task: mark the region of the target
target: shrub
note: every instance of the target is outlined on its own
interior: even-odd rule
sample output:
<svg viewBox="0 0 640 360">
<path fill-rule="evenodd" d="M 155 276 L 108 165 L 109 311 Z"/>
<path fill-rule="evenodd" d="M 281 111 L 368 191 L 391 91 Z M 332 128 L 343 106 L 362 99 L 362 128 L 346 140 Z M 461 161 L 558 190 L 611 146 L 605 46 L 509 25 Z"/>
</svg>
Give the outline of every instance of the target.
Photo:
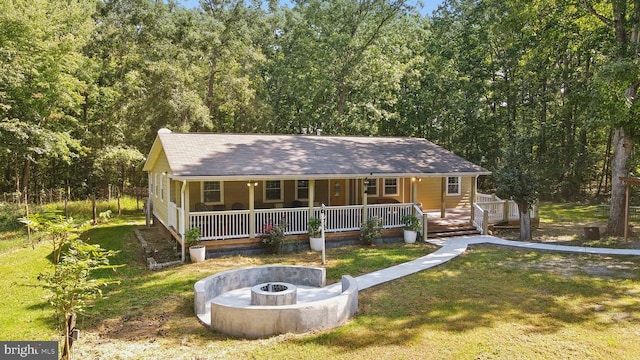
<svg viewBox="0 0 640 360">
<path fill-rule="evenodd" d="M 276 224 L 272 223 L 268 225 L 265 225 L 263 229 L 263 233 L 261 237 L 263 243 L 267 245 L 275 255 L 281 253 L 284 247 L 285 239 L 285 231 L 286 225 L 282 223 Z"/>
<path fill-rule="evenodd" d="M 377 217 L 374 217 L 367 220 L 362 226 L 360 233 L 360 238 L 361 242 L 367 245 L 371 245 L 374 241 L 382 237 L 382 227 L 383 223 L 381 218 Z"/>
</svg>

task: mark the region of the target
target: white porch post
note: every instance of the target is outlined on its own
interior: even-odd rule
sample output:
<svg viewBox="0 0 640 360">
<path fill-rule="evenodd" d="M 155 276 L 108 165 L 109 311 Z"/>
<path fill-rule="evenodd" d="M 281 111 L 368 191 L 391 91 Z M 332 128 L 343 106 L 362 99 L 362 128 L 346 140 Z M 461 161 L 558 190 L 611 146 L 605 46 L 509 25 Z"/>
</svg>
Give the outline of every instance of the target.
<svg viewBox="0 0 640 360">
<path fill-rule="evenodd" d="M 446 203 L 445 205 L 446 199 L 447 181 L 447 177 L 442 177 L 441 186 L 441 215 L 440 213 L 441 218 L 445 218 L 446 216 Z"/>
<path fill-rule="evenodd" d="M 365 224 L 367 220 L 367 205 L 368 197 L 367 193 L 368 181 L 366 178 L 363 182 L 362 199 L 363 210 L 362 211 L 362 224 Z"/>
<path fill-rule="evenodd" d="M 255 186 L 257 186 L 257 182 L 250 181 L 247 185 L 249 188 L 249 205 L 248 203 L 249 209 L 249 238 L 254 239 L 256 234 L 255 227 Z"/>
<path fill-rule="evenodd" d="M 187 181 L 183 180 L 181 191 L 181 206 L 183 210 L 184 218 L 179 220 L 183 225 L 182 227 L 185 231 L 189 229 L 190 225 L 187 227 L 189 217 L 188 200 L 185 195 L 186 193 Z M 184 263 L 185 261 L 185 237 L 184 233 L 180 234 L 182 243 L 181 252 L 181 262 Z M 180 226 L 178 223 L 178 232 L 180 233 Z"/>
<path fill-rule="evenodd" d="M 471 212 L 470 223 L 473 224 L 473 221 L 475 213 L 475 208 L 474 204 L 476 203 L 477 191 L 477 176 L 471 178 Z"/>
<path fill-rule="evenodd" d="M 313 206 L 315 199 L 315 180 L 311 179 L 308 184 L 308 192 L 309 190 L 308 197 L 309 214 L 308 218 L 311 219 L 314 215 L 314 208 L 313 210 L 314 204 Z"/>
</svg>

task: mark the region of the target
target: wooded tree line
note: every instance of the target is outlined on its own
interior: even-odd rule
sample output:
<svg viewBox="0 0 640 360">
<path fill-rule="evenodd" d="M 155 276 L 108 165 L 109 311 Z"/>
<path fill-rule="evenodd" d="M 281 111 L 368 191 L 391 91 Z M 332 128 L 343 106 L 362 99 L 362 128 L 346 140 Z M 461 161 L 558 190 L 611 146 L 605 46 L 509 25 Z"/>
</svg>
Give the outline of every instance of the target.
<svg viewBox="0 0 640 360">
<path fill-rule="evenodd" d="M 41 188 L 59 188 L 69 184 L 78 198 L 108 183 L 146 183 L 139 167 L 159 128 L 168 127 L 174 131 L 304 133 L 322 129 L 324 135 L 422 136 L 492 171 L 501 167 L 510 150 L 536 174 L 541 199 L 565 200 L 606 194 L 611 190 L 612 168 L 619 174 L 637 169 L 632 151 L 638 127 L 636 94 L 640 81 L 637 58 L 640 20 L 640 1 L 484 0 L 448 0 L 432 16 L 424 17 L 406 1 L 372 0 L 292 1 L 288 8 L 276 1 L 202 0 L 199 9 L 186 9 L 173 1 L 131 0 L 13 0 L 0 2 L 0 162 L 5 164 L 0 189 L 34 197 Z"/>
</svg>

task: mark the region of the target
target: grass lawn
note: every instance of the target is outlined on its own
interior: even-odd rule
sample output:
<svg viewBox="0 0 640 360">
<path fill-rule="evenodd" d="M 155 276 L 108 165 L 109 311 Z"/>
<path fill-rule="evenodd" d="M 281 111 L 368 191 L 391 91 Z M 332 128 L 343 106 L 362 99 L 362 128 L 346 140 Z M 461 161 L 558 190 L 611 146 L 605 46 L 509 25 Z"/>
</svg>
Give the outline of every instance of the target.
<svg viewBox="0 0 640 360">
<path fill-rule="evenodd" d="M 382 359 L 537 359 L 554 358 L 595 359 L 609 358 L 630 359 L 640 358 L 640 344 L 636 340 L 640 333 L 640 258 L 592 256 L 519 250 L 477 245 L 463 255 L 439 267 L 360 292 L 358 314 L 343 327 L 304 335 L 283 335 L 261 340 L 234 339 L 203 327 L 193 314 L 193 282 L 216 272 L 239 267 L 277 263 L 320 266 L 319 253 L 302 252 L 277 256 L 232 257 L 179 266 L 155 272 L 146 270 L 138 244 L 132 234 L 133 227 L 142 225 L 141 216 L 126 216 L 90 229 L 84 236 L 104 247 L 123 250 L 113 262 L 128 264 L 114 273 L 101 274 L 119 278 L 122 283 L 106 291 L 107 298 L 98 301 L 88 314 L 80 318 L 81 339 L 74 347 L 78 359 L 235 359 L 242 358 L 271 359 L 377 358 Z M 0 287 L 7 295 L 0 305 L 0 340 L 28 340 L 57 339 L 48 308 L 37 285 L 36 275 L 50 267 L 48 243 L 41 243 L 34 248 L 18 246 L 0 248 Z M 358 275 L 416 258 L 435 250 L 434 246 L 397 244 L 377 247 L 347 247 L 327 250 L 327 283 L 337 282 L 342 274 Z M 4 236 L 0 241 L 21 242 Z"/>
</svg>

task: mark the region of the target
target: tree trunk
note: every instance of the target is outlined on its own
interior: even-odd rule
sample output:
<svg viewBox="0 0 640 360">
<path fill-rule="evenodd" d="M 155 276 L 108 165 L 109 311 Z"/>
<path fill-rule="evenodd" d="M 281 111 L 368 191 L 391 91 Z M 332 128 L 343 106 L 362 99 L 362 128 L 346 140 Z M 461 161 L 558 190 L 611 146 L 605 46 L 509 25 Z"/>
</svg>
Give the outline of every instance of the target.
<svg viewBox="0 0 640 360">
<path fill-rule="evenodd" d="M 30 175 L 31 165 L 31 161 L 27 159 L 24 164 L 23 167 L 21 175 L 20 186 L 21 197 L 23 202 L 26 203 L 28 200 L 28 184 Z"/>
<path fill-rule="evenodd" d="M 608 235 L 613 236 L 624 236 L 625 191 L 625 186 L 620 177 L 626 177 L 629 173 L 629 160 L 631 156 L 633 148 L 633 141 L 629 135 L 622 126 L 615 130 L 613 142 L 613 155 L 611 161 L 612 176 L 611 183 L 611 190 L 610 213 L 607 228 Z"/>
<path fill-rule="evenodd" d="M 518 206 L 520 215 L 520 241 L 532 241 L 531 228 L 531 221 L 529 209 L 528 205 L 525 203 L 517 202 Z"/>
</svg>

